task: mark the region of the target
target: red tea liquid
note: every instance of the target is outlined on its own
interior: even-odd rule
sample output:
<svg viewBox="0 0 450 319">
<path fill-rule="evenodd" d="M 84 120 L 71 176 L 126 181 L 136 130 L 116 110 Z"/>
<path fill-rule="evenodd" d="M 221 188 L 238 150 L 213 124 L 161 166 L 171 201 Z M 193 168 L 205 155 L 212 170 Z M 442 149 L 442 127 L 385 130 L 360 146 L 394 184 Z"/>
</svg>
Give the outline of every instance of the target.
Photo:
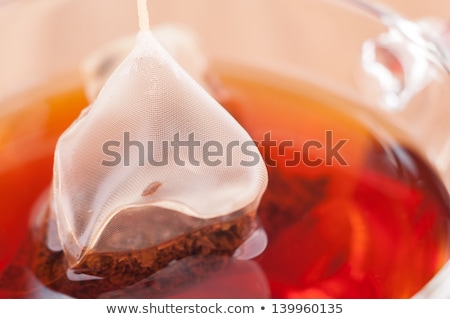
<svg viewBox="0 0 450 319">
<path fill-rule="evenodd" d="M 58 274 L 77 287 L 84 287 L 81 292 L 71 293 L 69 284 L 63 292 L 37 276 L 31 268 L 33 240 L 30 234 L 33 213 L 51 181 L 53 152 L 57 138 L 87 104 L 79 84 L 58 81 L 60 87 L 42 88 L 30 93 L 20 107 L 2 115 L 0 122 L 0 232 L 0 298 L 103 297 L 108 298 L 409 298 L 420 290 L 436 273 L 449 257 L 449 225 L 450 209 L 448 192 L 430 166 L 413 150 L 392 133 L 371 130 L 371 123 L 362 120 L 356 115 L 357 105 L 330 92 L 302 81 L 274 78 L 272 74 L 256 71 L 240 73 L 228 67 L 222 74 L 222 80 L 230 96 L 225 105 L 256 141 L 261 141 L 269 131 L 276 148 L 261 142 L 260 149 L 269 166 L 269 184 L 258 211 L 260 222 L 268 237 L 267 248 L 258 256 L 247 261 L 225 256 L 192 256 L 173 262 L 165 269 L 127 287 L 98 292 L 91 289 L 99 278 L 74 279 L 70 272 Z M 344 139 L 345 143 L 338 151 L 345 164 L 329 154 Z M 298 153 L 303 162 L 291 165 Z M 313 141 L 306 154 L 304 145 Z M 283 141 L 291 141 L 283 148 L 279 147 Z"/>
</svg>

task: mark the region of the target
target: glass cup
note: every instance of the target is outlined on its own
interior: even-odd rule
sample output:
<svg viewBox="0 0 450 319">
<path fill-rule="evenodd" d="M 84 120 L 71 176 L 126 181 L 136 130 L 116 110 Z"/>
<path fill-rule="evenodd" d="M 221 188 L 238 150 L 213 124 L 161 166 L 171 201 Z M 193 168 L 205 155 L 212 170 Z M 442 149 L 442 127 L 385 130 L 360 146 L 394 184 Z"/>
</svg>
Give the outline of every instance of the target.
<svg viewBox="0 0 450 319">
<path fill-rule="evenodd" d="M 269 83 L 283 83 L 292 91 L 314 91 L 314 97 L 342 113 L 351 115 L 380 140 L 406 146 L 421 158 L 431 172 L 435 171 L 447 188 L 442 195 L 444 214 L 449 214 L 448 189 L 450 185 L 450 142 L 447 122 L 450 117 L 450 111 L 447 107 L 450 63 L 448 48 L 450 44 L 445 22 L 435 19 L 426 19 L 413 22 L 386 8 L 370 2 L 354 0 L 248 1 L 229 1 L 220 4 L 205 0 L 149 1 L 151 25 L 172 22 L 189 26 L 200 38 L 209 57 L 212 71 L 216 70 L 218 87 L 231 78 L 267 78 Z M 0 296 L 24 296 L 21 291 L 8 292 L 6 287 L 25 286 L 30 292 L 27 297 L 62 297 L 59 293 L 35 284 L 40 281 L 29 271 L 9 266 L 26 246 L 30 218 L 40 201 L 46 201 L 45 190 L 51 180 L 51 157 L 57 137 L 70 123 L 87 101 L 79 96 L 83 83 L 79 73 L 79 66 L 91 52 L 120 37 L 136 34 L 138 28 L 136 6 L 131 0 L 116 0 L 113 5 L 107 0 L 48 1 L 24 1 L 6 2 L 0 10 L 0 41 L 3 49 L 0 58 L 0 113 L 2 124 L 0 134 L 0 170 L 6 182 L 1 185 L 0 205 L 6 213 L 1 219 L 0 240 L 11 243 L 0 258 Z M 305 284 L 301 289 L 288 293 L 277 285 L 277 280 L 270 278 L 263 252 L 246 263 L 232 266 L 251 273 L 259 288 L 243 297 L 392 297 L 381 293 L 334 295 L 331 287 L 337 283 L 326 280 L 318 286 Z M 443 265 L 450 251 L 444 234 L 435 276 L 419 289 L 414 288 L 392 295 L 396 297 L 450 297 L 450 264 Z M 127 297 L 147 296 L 147 291 L 133 287 L 125 289 Z M 190 288 L 202 297 L 201 289 L 210 293 L 212 283 L 205 279 L 206 285 Z M 251 137 L 260 138 L 258 125 L 249 124 Z M 249 122 L 242 112 L 236 112 L 236 119 Z M 228 287 L 229 297 L 240 296 L 235 289 Z M 14 271 L 21 272 L 20 285 L 15 282 Z M 107 292 L 103 297 L 119 297 L 124 295 Z M 444 233 L 450 232 L 448 225 L 440 225 Z M 174 296 L 194 295 L 177 291 Z M 56 98 L 48 98 L 59 92 L 67 92 Z M 40 100 L 38 107 L 30 107 L 30 103 Z M 325 117 L 341 119 L 333 112 Z M 320 237 L 312 227 L 308 232 Z M 371 280 L 383 281 L 375 275 Z M 324 257 L 326 263 L 336 262 Z M 18 229 L 12 235 L 9 229 Z M 291 111 L 298 116 L 302 113 Z"/>
</svg>

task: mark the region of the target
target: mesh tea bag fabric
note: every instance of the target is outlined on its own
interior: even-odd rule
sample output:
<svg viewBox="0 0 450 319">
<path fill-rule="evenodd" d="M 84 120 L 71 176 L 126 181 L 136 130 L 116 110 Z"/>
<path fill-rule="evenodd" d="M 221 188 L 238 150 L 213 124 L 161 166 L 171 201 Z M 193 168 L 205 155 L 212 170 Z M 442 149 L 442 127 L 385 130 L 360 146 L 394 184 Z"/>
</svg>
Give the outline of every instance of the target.
<svg viewBox="0 0 450 319">
<path fill-rule="evenodd" d="M 243 128 L 171 58 L 149 31 L 144 30 L 138 34 L 135 47 L 108 80 L 96 99 L 60 138 L 56 147 L 52 195 L 52 212 L 56 217 L 59 236 L 70 266 L 75 267 L 90 252 L 102 253 L 144 250 L 203 229 L 213 229 L 215 224 L 227 224 L 226 229 L 231 228 L 233 220 L 254 215 L 267 183 L 267 172 L 256 146 Z M 179 250 L 188 251 L 192 238 Z"/>
<path fill-rule="evenodd" d="M 155 37 L 164 48 L 190 76 L 211 94 L 215 93 L 206 82 L 209 71 L 208 59 L 203 49 L 202 44 L 196 33 L 187 26 L 179 23 L 171 23 L 158 24 L 152 28 L 152 32 Z M 91 101 L 95 100 L 100 90 L 112 73 L 134 47 L 135 41 L 135 34 L 117 39 L 93 52 L 82 63 L 82 72 L 87 98 Z"/>
</svg>

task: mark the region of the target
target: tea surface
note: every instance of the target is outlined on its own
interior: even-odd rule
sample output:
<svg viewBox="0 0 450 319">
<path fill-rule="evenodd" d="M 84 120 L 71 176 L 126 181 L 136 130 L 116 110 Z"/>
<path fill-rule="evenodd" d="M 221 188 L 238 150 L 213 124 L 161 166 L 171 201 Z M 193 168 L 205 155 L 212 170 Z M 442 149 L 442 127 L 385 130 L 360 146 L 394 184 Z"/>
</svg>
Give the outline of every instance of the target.
<svg viewBox="0 0 450 319">
<path fill-rule="evenodd" d="M 38 200 L 46 201 L 45 192 L 51 181 L 53 150 L 58 136 L 76 117 L 87 103 L 78 85 L 71 85 L 63 91 L 42 91 L 31 95 L 24 108 L 5 115 L 0 119 L 0 195 L 0 240 L 6 244 L 0 254 L 0 298 L 49 298 L 66 296 L 116 298 L 407 298 L 416 293 L 440 268 L 449 257 L 448 233 L 450 212 L 448 192 L 427 163 L 387 131 L 371 131 L 372 124 L 352 115 L 358 106 L 321 88 L 299 80 L 273 79 L 270 74 L 259 71 L 242 73 L 230 68 L 220 73 L 227 94 L 223 104 L 258 143 L 269 170 L 269 185 L 258 210 L 260 225 L 267 235 L 267 248 L 258 256 L 247 261 L 226 255 L 192 255 L 173 262 L 163 269 L 126 287 L 112 287 L 100 289 L 102 279 L 86 277 L 81 279 L 69 272 L 47 271 L 52 278 L 42 278 L 36 272 L 32 258 L 35 245 L 29 226 L 37 223 L 31 216 L 33 211 L 39 208 Z M 64 291 L 53 284 L 62 280 L 66 283 Z M 75 287 L 91 287 L 80 294 Z"/>
</svg>

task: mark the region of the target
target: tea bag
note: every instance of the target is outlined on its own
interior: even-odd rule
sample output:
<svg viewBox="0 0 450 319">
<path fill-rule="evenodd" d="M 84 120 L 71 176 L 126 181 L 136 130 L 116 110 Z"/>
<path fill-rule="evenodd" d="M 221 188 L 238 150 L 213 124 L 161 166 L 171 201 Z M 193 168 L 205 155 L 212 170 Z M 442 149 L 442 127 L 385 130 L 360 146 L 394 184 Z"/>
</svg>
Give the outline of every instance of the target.
<svg viewBox="0 0 450 319">
<path fill-rule="evenodd" d="M 95 100 L 65 132 L 58 141 L 55 154 L 51 212 L 56 219 L 59 238 L 70 268 L 90 275 L 117 277 L 126 273 L 140 272 L 145 275 L 159 270 L 173 261 L 191 254 L 232 254 L 256 227 L 255 218 L 256 210 L 267 183 L 267 171 L 256 146 L 244 129 L 194 80 L 179 66 L 157 41 L 149 29 L 145 0 L 140 2 L 140 30 L 134 48 L 108 80 Z"/>
<path fill-rule="evenodd" d="M 218 96 L 217 92 L 208 80 L 213 76 L 210 71 L 209 62 L 201 41 L 195 33 L 195 32 L 185 25 L 171 22 L 173 23 L 166 23 L 155 26 L 152 30 L 153 35 L 164 48 L 190 76 L 211 94 L 217 100 Z M 134 35 L 119 38 L 103 46 L 92 53 L 83 61 L 81 69 L 86 94 L 89 101 L 93 102 L 108 78 L 134 47 L 136 39 Z"/>
</svg>

